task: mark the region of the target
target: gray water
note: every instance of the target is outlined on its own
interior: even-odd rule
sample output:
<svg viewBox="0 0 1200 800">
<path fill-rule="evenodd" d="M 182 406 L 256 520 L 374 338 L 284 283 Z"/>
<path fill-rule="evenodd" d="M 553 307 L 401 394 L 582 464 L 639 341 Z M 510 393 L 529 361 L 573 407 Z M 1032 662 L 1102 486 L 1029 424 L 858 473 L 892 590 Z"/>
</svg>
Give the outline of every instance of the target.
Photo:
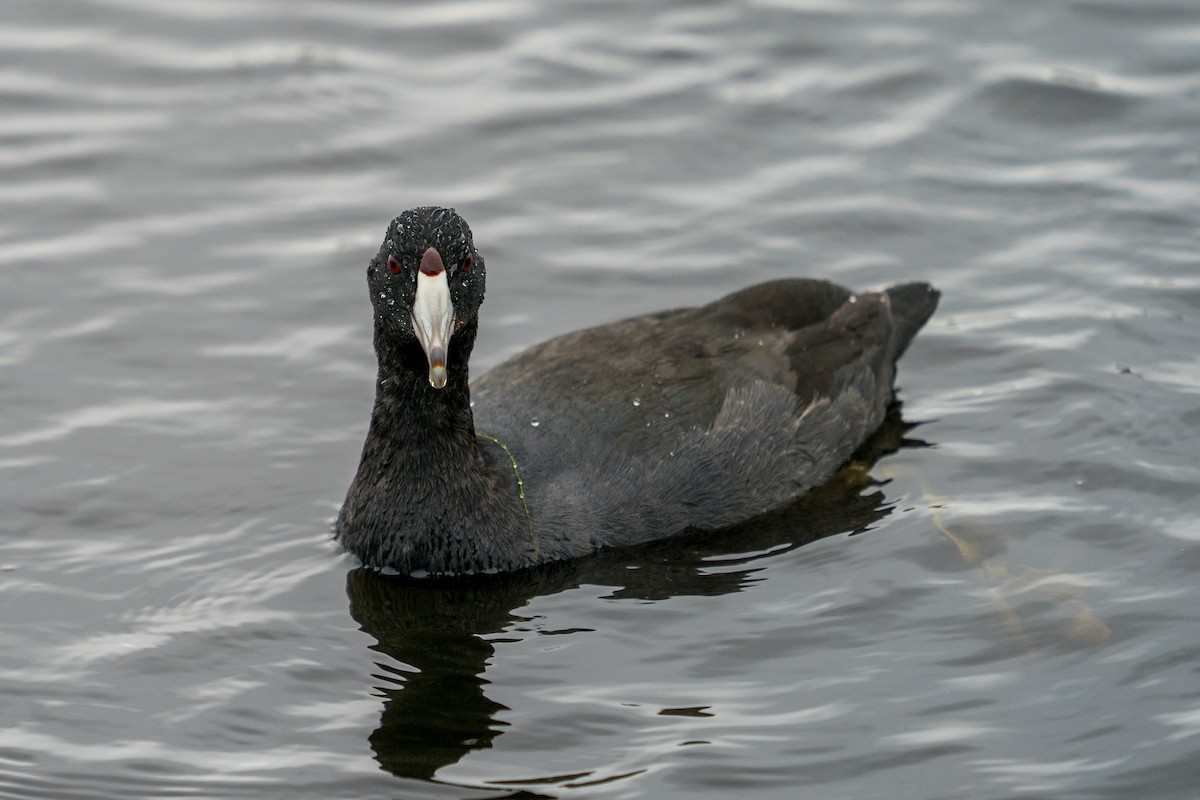
<svg viewBox="0 0 1200 800">
<path fill-rule="evenodd" d="M 1200 798 L 1200 435 L 1200 3 L 1132 0 L 752 0 L 740 3 L 308 0 L 3 0 L 0 36 L 0 796 L 11 798 L 347 798 L 496 797 L 731 798 Z M 472 224 L 491 273 L 474 374 L 532 343 L 579 326 L 707 300 L 762 279 L 813 274 L 859 288 L 927 278 L 944 291 L 941 309 L 901 364 L 902 414 L 880 451 L 810 503 L 739 533 L 592 559 L 530 578 L 452 590 L 392 585 L 359 570 L 327 537 L 366 434 L 374 366 L 364 268 L 394 214 L 419 203 L 455 205 Z"/>
</svg>

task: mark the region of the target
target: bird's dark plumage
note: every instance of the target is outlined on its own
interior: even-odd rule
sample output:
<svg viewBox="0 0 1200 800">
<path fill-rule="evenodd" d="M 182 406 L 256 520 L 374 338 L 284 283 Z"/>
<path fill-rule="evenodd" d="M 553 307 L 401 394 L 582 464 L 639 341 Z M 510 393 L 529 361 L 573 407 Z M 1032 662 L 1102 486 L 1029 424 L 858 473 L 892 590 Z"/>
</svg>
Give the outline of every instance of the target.
<svg viewBox="0 0 1200 800">
<path fill-rule="evenodd" d="M 487 273 L 465 222 L 452 209 L 417 208 L 396 217 L 368 270 L 379 367 L 375 406 L 360 466 L 337 521 L 336 538 L 367 565 L 408 573 L 451 574 L 506 571 L 696 530 L 726 528 L 781 505 L 828 480 L 878 426 L 892 400 L 895 363 L 938 304 L 938 292 L 919 282 L 861 294 L 819 280 L 787 279 L 752 286 L 702 307 L 667 311 L 572 333 L 535 346 L 491 370 L 468 389 L 468 360 L 476 335 Z M 444 378 L 433 370 L 431 332 L 440 325 L 449 331 Z"/>
</svg>

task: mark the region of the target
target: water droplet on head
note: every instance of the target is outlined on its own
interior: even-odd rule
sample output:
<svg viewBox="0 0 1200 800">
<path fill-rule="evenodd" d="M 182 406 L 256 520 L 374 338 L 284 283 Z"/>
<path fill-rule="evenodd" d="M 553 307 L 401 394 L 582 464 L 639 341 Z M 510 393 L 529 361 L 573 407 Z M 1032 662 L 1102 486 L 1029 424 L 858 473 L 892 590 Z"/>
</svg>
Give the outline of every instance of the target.
<svg viewBox="0 0 1200 800">
<path fill-rule="evenodd" d="M 539 419 L 535 418 L 533 418 L 530 423 L 532 427 L 539 427 L 541 423 Z"/>
<path fill-rule="evenodd" d="M 664 415 L 665 418 L 669 418 L 670 417 L 670 413 L 669 412 L 665 412 Z"/>
<path fill-rule="evenodd" d="M 636 398 L 634 398 L 632 402 L 632 406 L 638 407 L 642 404 L 641 403 L 640 399 Z"/>
</svg>

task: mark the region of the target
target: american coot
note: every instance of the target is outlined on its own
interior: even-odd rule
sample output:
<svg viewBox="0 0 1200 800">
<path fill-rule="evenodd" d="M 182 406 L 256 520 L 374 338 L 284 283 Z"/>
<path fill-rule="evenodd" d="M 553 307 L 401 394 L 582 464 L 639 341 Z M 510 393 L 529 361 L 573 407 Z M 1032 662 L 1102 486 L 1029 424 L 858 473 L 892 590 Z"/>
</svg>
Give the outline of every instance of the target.
<svg viewBox="0 0 1200 800">
<path fill-rule="evenodd" d="M 468 385 L 468 361 L 477 334 L 487 272 L 465 221 L 452 209 L 425 207 L 408 210 L 391 222 L 380 250 L 367 267 L 379 367 L 375 403 L 359 469 L 336 523 L 336 538 L 366 565 L 411 574 L 448 575 L 512 570 L 692 531 L 726 528 L 779 506 L 828 480 L 879 425 L 892 398 L 895 362 L 936 307 L 938 292 L 924 282 L 859 294 L 821 280 L 785 279 L 752 286 L 702 307 L 666 311 L 567 334 L 528 349 Z"/>
</svg>

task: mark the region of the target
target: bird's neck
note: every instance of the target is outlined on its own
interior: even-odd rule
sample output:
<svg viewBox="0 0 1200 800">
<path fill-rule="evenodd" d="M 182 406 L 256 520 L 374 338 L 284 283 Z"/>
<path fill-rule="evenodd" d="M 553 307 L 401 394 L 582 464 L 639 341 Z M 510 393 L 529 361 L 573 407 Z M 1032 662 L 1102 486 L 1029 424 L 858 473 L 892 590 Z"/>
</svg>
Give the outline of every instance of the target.
<svg viewBox="0 0 1200 800">
<path fill-rule="evenodd" d="M 473 320 L 455 332 L 447 352 L 447 385 L 434 389 L 428 381 L 428 362 L 418 342 L 385 338 L 386 331 L 376 330 L 376 348 L 379 358 L 375 404 L 359 470 L 336 525 L 338 539 L 369 566 L 394 568 L 402 572 L 457 573 L 523 567 L 530 546 L 528 520 L 515 489 L 513 472 L 504 464 L 497 464 L 478 446 L 470 403 L 467 365 L 478 327 Z"/>
<path fill-rule="evenodd" d="M 447 350 L 447 383 L 439 390 L 429 383 L 429 365 L 425 353 L 415 339 L 396 341 L 377 325 L 375 336 L 375 345 L 378 357 L 375 403 L 372 418 L 371 434 L 392 440 L 397 447 L 413 450 L 429 449 L 431 457 L 440 452 L 452 459 L 461 457 L 463 451 L 477 450 L 470 400 L 468 363 L 477 331 L 477 322 L 473 321 L 455 333 Z"/>
</svg>

